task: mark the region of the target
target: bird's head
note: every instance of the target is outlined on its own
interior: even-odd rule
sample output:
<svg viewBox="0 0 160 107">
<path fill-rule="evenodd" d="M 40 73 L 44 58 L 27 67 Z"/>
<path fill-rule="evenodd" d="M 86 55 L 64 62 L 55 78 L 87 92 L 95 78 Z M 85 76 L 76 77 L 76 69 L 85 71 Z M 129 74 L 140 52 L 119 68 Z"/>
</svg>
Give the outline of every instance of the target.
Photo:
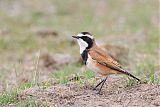
<svg viewBox="0 0 160 107">
<path fill-rule="evenodd" d="M 88 32 L 82 32 L 80 33 L 76 36 L 71 36 L 76 39 L 77 39 L 77 41 L 80 47 L 80 53 L 81 53 L 86 49 L 90 49 L 95 43 L 94 37 Z"/>
</svg>

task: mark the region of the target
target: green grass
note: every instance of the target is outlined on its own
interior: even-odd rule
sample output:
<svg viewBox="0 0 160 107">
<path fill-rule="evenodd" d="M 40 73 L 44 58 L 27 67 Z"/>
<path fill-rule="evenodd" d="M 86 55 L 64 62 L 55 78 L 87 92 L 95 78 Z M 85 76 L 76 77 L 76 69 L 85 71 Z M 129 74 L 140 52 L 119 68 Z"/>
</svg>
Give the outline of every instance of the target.
<svg viewBox="0 0 160 107">
<path fill-rule="evenodd" d="M 49 40 L 45 39 L 47 38 L 43 38 L 43 41 L 39 40 L 39 37 L 35 37 L 36 35 L 32 32 L 30 31 L 32 26 L 39 26 L 52 28 L 57 31 L 60 32 L 61 37 L 65 37 L 66 34 L 69 35 L 75 34 L 81 31 L 89 31 L 93 33 L 96 37 L 100 37 L 108 35 L 119 34 L 124 34 L 128 32 L 130 32 L 135 33 L 143 30 L 148 31 L 150 31 L 154 33 L 155 26 L 151 23 L 151 18 L 155 15 L 158 10 L 156 8 L 158 7 L 156 2 L 154 2 L 147 0 L 144 2 L 137 1 L 135 2 L 131 2 L 131 4 L 128 2 L 111 0 L 107 1 L 107 8 L 102 15 L 103 16 L 96 16 L 95 12 L 96 8 L 95 1 L 92 1 L 95 3 L 88 5 L 88 3 L 81 4 L 81 2 L 76 2 L 72 0 L 70 0 L 64 3 L 64 1 L 58 1 L 56 0 L 52 1 L 48 0 L 52 3 L 57 7 L 57 12 L 54 14 L 46 17 L 45 14 L 32 11 L 27 15 L 14 17 L 10 17 L 8 16 L 4 13 L 0 11 L 0 13 L 2 21 L 0 28 L 4 28 L 3 27 L 7 28 L 11 31 L 9 35 L 13 37 L 10 41 L 1 40 L 3 37 L 1 37 L 0 41 L 2 41 L 2 45 L 0 45 L 0 50 L 8 49 L 8 50 L 12 49 L 18 51 L 19 49 L 25 51 L 27 47 L 28 48 L 34 50 L 38 48 L 46 48 L 52 51 L 58 50 L 62 48 L 58 43 L 54 43 L 56 38 L 54 37 Z M 119 18 L 125 19 L 125 21 L 123 25 L 119 25 Z M 70 45 L 66 43 L 66 48 Z M 127 5 L 129 5 L 128 9 L 126 9 Z M 152 37 L 152 35 L 148 35 L 146 36 Z M 121 10 L 118 13 L 117 10 Z M 66 3 L 68 5 L 63 5 Z M 13 39 L 15 38 L 20 38 L 18 39 Z M 78 4 L 80 5 L 75 5 Z M 74 8 L 76 9 L 71 9 Z M 67 33 L 70 32 L 72 33 Z"/>
<path fill-rule="evenodd" d="M 57 83 L 63 84 L 68 82 L 67 78 L 72 74 L 76 74 L 75 73 L 77 70 L 73 67 L 69 66 L 65 66 L 63 69 L 53 72 L 53 78 L 56 79 Z"/>
<path fill-rule="evenodd" d="M 0 105 L 4 106 L 3 105 L 15 104 L 19 104 L 20 103 L 18 99 L 18 96 L 19 92 L 23 91 L 24 90 L 32 87 L 35 86 L 34 84 L 30 82 L 30 83 L 21 84 L 19 87 L 12 89 L 13 90 L 9 92 L 9 91 L 2 92 L 0 95 Z M 27 101 L 29 101 L 29 99 L 25 99 L 24 103 L 25 101 L 28 105 Z M 31 104 L 33 104 L 33 100 L 32 99 Z"/>
<path fill-rule="evenodd" d="M 137 71 L 137 75 L 139 75 L 141 77 L 142 81 L 146 82 L 150 84 L 159 84 L 160 82 L 160 77 L 156 68 L 155 64 L 154 63 L 156 62 L 152 61 L 144 61 L 146 62 L 139 64 L 141 65 L 137 65 L 135 68 L 136 73 Z"/>
<path fill-rule="evenodd" d="M 11 105 L 15 105 L 17 107 L 23 107 L 21 106 L 25 107 L 29 107 L 27 106 L 32 107 L 45 106 L 45 104 L 41 102 L 36 100 L 32 97 L 30 96 L 25 96 L 27 97 L 23 100 L 19 101 L 18 96 L 18 91 L 13 92 L 15 91 L 11 92 L 6 92 L 1 94 L 0 97 L 0 106 Z"/>
<path fill-rule="evenodd" d="M 18 103 L 18 101 L 17 92 L 4 92 L 6 93 L 2 93 L 0 96 L 0 104 L 1 106 L 10 104 L 14 103 Z"/>
<path fill-rule="evenodd" d="M 8 33 L 0 34 L 0 52 L 1 54 L 0 59 L 1 59 L 0 63 L 8 66 L 8 62 L 15 64 L 15 63 L 19 63 L 19 59 L 24 60 L 27 56 L 32 55 L 39 50 L 46 50 L 53 54 L 58 53 L 65 53 L 77 56 L 79 55 L 78 43 L 75 47 L 69 42 L 68 36 L 74 35 L 82 31 L 88 31 L 94 34 L 95 38 L 103 40 L 103 38 L 108 38 L 103 42 L 107 41 L 110 43 L 115 43 L 117 44 L 122 41 L 122 45 L 127 45 L 130 50 L 132 55 L 131 59 L 136 58 L 136 54 L 138 53 L 147 58 L 141 60 L 141 62 L 137 64 L 131 61 L 131 66 L 126 66 L 132 68 L 131 70 L 140 78 L 150 84 L 160 84 L 160 77 L 156 68 L 158 65 L 158 56 L 157 52 L 159 47 L 159 33 L 160 33 L 156 24 L 157 23 L 156 19 L 158 16 L 158 1 L 154 0 L 137 1 L 109 0 L 103 2 L 94 0 L 92 2 L 88 1 L 83 2 L 81 1 L 67 0 L 69 1 L 51 0 L 47 0 L 45 1 L 34 1 L 35 5 L 31 6 L 29 9 L 29 13 L 16 16 L 11 16 L 2 10 L 0 10 L 0 18 L 1 22 L 0 27 L 0 31 L 6 28 Z M 75 81 L 81 84 L 88 82 L 91 84 L 94 84 L 94 74 L 92 71 L 84 70 L 82 66 L 74 64 L 70 64 L 63 67 L 59 70 L 51 72 L 48 77 L 52 76 L 51 77 L 55 80 L 57 84 L 66 84 L 71 77 L 75 78 Z M 32 31 L 34 27 L 45 27 L 50 28 L 58 32 L 58 37 L 42 37 L 33 32 Z M 0 96 L 0 104 L 4 105 L 12 103 L 20 104 L 16 97 L 17 91 L 15 92 L 7 92 Z M 127 38 L 123 43 L 123 36 L 129 38 L 134 36 L 141 31 L 145 39 L 139 42 L 124 44 L 127 42 Z M 42 5 L 47 1 L 55 7 L 55 13 L 53 14 L 46 15 L 47 11 L 43 12 L 39 12 L 36 7 L 42 8 L 46 8 L 49 6 Z M 1 81 L 9 81 L 8 76 L 12 70 L 2 71 L 0 67 L 0 77 Z M 20 84 L 16 90 L 23 90 L 35 86 L 33 83 Z M 44 89 L 54 84 L 51 80 L 46 82 L 40 83 Z M 32 103 L 31 105 L 38 102 L 31 98 L 23 102 L 28 106 L 28 104 Z M 127 85 L 132 86 L 136 82 L 130 78 Z M 13 4 L 14 0 L 6 0 L 5 2 Z M 106 40 L 114 37 L 114 40 Z M 140 35 L 135 38 L 141 38 L 141 35 Z M 13 59 L 8 56 L 14 57 L 14 61 Z M 30 0 L 28 4 L 32 4 Z M 122 39 L 116 39 L 121 37 L 122 35 Z M 21 70 L 17 70 L 17 72 L 21 72 Z"/>
<path fill-rule="evenodd" d="M 24 90 L 32 87 L 36 85 L 31 82 L 27 82 L 29 83 L 24 83 L 19 86 L 18 89 L 20 90 Z"/>
<path fill-rule="evenodd" d="M 138 77 L 141 81 L 141 83 L 154 84 L 159 84 L 160 82 L 160 77 L 158 73 L 157 69 L 155 65 L 155 62 L 151 61 L 147 61 L 146 59 L 146 61 L 136 66 L 135 65 L 136 77 Z M 137 82 L 136 80 L 131 78 L 132 79 L 128 78 L 127 85 L 129 87 L 134 85 L 138 83 Z"/>
<path fill-rule="evenodd" d="M 22 106 L 26 107 L 30 106 L 31 107 L 46 106 L 46 104 L 41 102 L 42 101 L 39 101 L 35 99 L 31 96 L 25 96 L 25 99 L 21 100 L 20 101 L 18 96 L 20 92 L 26 89 L 30 88 L 34 86 L 32 83 L 25 83 L 27 84 L 23 84 L 18 87 L 15 89 L 14 89 L 15 91 L 8 92 L 4 92 L 0 94 L 0 106 L 9 105 L 15 105 L 17 107 L 22 107 Z"/>
<path fill-rule="evenodd" d="M 130 87 L 138 83 L 137 82 L 135 79 L 132 79 L 128 78 L 127 85 L 127 87 Z"/>
<path fill-rule="evenodd" d="M 70 81 L 79 81 L 77 82 L 82 83 L 89 82 L 93 84 L 93 79 L 91 79 L 95 76 L 94 75 L 93 71 L 84 70 L 82 66 L 78 65 L 68 65 L 63 68 L 63 69 L 56 71 L 53 72 L 53 77 L 56 81 L 56 83 L 63 84 L 64 84 Z"/>
<path fill-rule="evenodd" d="M 33 98 L 29 96 L 24 100 L 15 104 L 16 106 L 17 107 L 23 107 L 21 106 L 26 107 L 40 107 L 41 106 L 46 107 L 46 104 L 42 103 L 43 102 L 38 101 Z"/>
</svg>

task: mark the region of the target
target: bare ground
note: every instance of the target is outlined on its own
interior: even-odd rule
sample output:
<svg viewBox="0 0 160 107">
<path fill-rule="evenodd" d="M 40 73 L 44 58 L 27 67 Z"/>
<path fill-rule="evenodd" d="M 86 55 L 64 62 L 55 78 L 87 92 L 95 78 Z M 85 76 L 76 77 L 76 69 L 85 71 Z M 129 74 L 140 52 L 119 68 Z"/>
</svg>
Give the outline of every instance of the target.
<svg viewBox="0 0 160 107">
<path fill-rule="evenodd" d="M 65 1 L 61 2 L 54 3 L 53 4 L 51 0 L 47 0 L 43 2 L 36 1 L 35 0 L 33 4 L 32 1 L 26 0 L 21 1 L 17 0 L 9 1 L 0 1 L 1 17 L 2 21 L 0 35 L 3 41 L 8 40 L 7 38 L 14 36 L 22 39 L 21 34 L 26 34 L 23 36 L 27 36 L 30 31 L 32 36 L 39 35 L 39 37 L 37 36 L 35 41 L 38 43 L 40 42 L 40 50 L 44 47 L 48 50 L 46 43 L 49 38 L 45 39 L 49 36 L 56 40 L 58 38 L 55 36 L 60 36 L 59 40 L 65 37 L 62 34 L 69 35 L 78 31 L 84 26 L 83 21 L 86 20 L 85 23 L 90 23 L 85 27 L 90 31 L 94 33 L 98 32 L 102 32 L 102 35 L 106 35 L 102 40 L 108 43 L 115 43 L 121 41 L 124 47 L 125 43 L 129 49 L 134 48 L 138 54 L 131 58 L 135 60 L 134 66 L 138 62 L 143 63 L 145 58 L 147 59 L 151 59 L 147 53 L 139 54 L 138 50 L 137 50 L 135 45 L 142 42 L 148 42 L 146 37 L 154 36 L 155 29 L 158 25 L 158 13 L 157 9 L 158 7 L 157 2 L 150 2 L 149 0 L 145 2 L 139 1 L 138 2 L 132 1 L 125 2 L 119 1 L 113 3 L 106 1 L 101 1 L 99 2 L 95 1 L 91 4 L 86 1 L 84 5 L 74 5 L 78 3 L 77 2 L 70 1 L 71 4 L 63 5 Z M 125 79 L 109 78 L 102 90 L 103 95 L 96 94 L 97 91 L 92 90 L 93 86 L 87 84 L 83 85 L 75 82 L 71 82 L 64 85 L 59 84 L 53 85 L 47 88 L 39 87 L 34 87 L 27 89 L 23 91 L 18 94 L 18 99 L 21 104 L 22 101 L 21 107 L 24 107 L 23 102 L 28 97 L 34 98 L 37 101 L 39 101 L 41 106 L 56 107 L 156 107 L 160 106 L 160 85 L 143 84 L 139 84 L 129 87 L 128 88 Z M 58 62 L 62 59 L 70 59 L 70 57 L 61 54 L 61 57 L 53 56 L 47 53 L 43 54 L 39 59 L 36 56 L 35 49 L 33 48 L 34 51 L 33 54 L 29 51 L 23 50 L 26 56 L 21 58 L 16 56 L 20 56 L 19 49 L 17 46 L 12 52 L 12 43 L 11 46 L 8 50 L 2 50 L 1 53 L 0 69 L 1 73 L 0 77 L 0 93 L 7 90 L 12 90 L 14 86 L 18 86 L 21 84 L 31 82 L 34 78 L 35 72 L 37 67 L 39 72 L 39 77 L 37 81 L 40 82 L 49 78 L 51 74 L 52 70 L 69 62 Z M 115 47 L 114 49 L 118 49 L 117 54 L 112 53 L 113 47 L 112 48 L 111 53 L 114 57 L 118 56 L 118 60 L 125 59 L 128 63 L 127 55 L 128 57 L 128 48 Z M 93 22 L 88 21 L 88 16 L 85 20 L 83 18 L 78 21 L 72 20 L 79 18 L 79 15 L 85 16 L 84 11 L 85 11 L 87 17 L 89 12 L 88 9 L 89 9 L 95 14 L 90 17 L 97 17 L 95 21 L 93 18 Z M 59 29 L 59 24 L 61 30 L 57 33 L 51 30 L 51 26 L 47 25 L 47 23 L 53 23 L 54 28 Z M 72 45 L 68 45 L 65 47 L 61 47 L 55 48 L 54 45 L 56 44 L 51 44 L 53 50 L 59 49 L 63 50 L 67 47 L 69 47 Z M 5 105 L 8 107 L 16 106 L 15 104 Z M 39 67 L 36 63 L 37 59 L 40 61 Z M 37 17 L 41 21 L 37 23 Z M 22 60 L 22 64 L 19 64 L 19 60 Z M 131 24 L 137 22 L 136 26 Z M 159 76 L 159 69 L 156 73 Z M 101 19 L 97 23 L 97 18 Z M 59 23 L 59 20 L 64 23 L 65 24 Z M 71 40 L 73 46 L 75 42 Z M 72 25 L 69 29 L 68 24 Z M 117 36 L 116 32 L 121 33 Z M 128 61 L 133 64 L 132 60 Z M 149 42 L 157 42 L 153 40 Z M 24 20 L 19 20 L 19 17 Z M 26 19 L 27 19 L 32 21 L 26 21 Z M 44 28 L 40 29 L 42 25 Z M 109 46 L 104 48 L 111 48 Z M 130 53 L 134 54 L 132 50 Z M 59 45 L 57 42 L 56 47 Z M 140 10 L 146 10 L 146 12 Z M 19 22 L 14 24 L 13 22 Z M 65 39 L 68 44 L 68 40 Z M 54 40 L 49 42 L 55 42 Z M 148 48 L 151 45 L 147 45 Z M 75 48 L 77 52 L 77 47 L 75 47 Z M 153 53 L 151 56 L 155 56 Z M 57 62 L 56 58 L 59 58 Z M 118 11 L 120 8 L 121 12 Z M 72 21 L 73 25 L 70 24 Z M 73 51 L 71 50 L 68 48 L 69 51 Z M 21 47 L 21 42 L 19 43 Z M 21 26 L 24 25 L 24 28 Z M 143 9 L 141 8 L 143 5 Z M 42 40 L 45 42 L 44 44 Z M 87 10 L 86 12 L 85 7 Z M 20 41 L 19 39 L 16 40 Z"/>
<path fill-rule="evenodd" d="M 97 90 L 95 91 L 92 90 L 93 86 L 87 85 L 82 86 L 72 82 L 65 85 L 58 85 L 52 86 L 46 89 L 38 88 L 40 87 L 34 88 L 32 88 L 28 90 L 23 91 L 19 96 L 19 100 L 23 101 L 27 96 L 30 96 L 41 102 L 45 105 L 49 107 L 159 107 L 160 105 L 160 85 L 139 84 L 138 84 L 131 87 L 125 87 L 127 86 L 121 83 L 125 83 L 126 82 L 121 80 L 123 79 L 115 79 L 109 78 L 109 79 L 102 91 L 102 95 L 97 94 Z"/>
</svg>

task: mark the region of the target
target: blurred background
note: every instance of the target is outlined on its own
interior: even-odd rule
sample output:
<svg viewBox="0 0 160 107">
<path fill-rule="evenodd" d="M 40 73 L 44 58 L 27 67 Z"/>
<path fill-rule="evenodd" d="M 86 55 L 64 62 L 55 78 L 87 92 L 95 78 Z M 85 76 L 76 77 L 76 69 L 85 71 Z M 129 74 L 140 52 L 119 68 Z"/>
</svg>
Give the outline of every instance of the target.
<svg viewBox="0 0 160 107">
<path fill-rule="evenodd" d="M 65 83 L 70 80 L 69 78 L 73 79 L 74 76 L 90 78 L 95 74 L 85 72 L 79 60 L 79 45 L 71 37 L 72 35 L 76 35 L 80 32 L 87 31 L 94 35 L 99 45 L 100 45 L 105 49 L 116 59 L 120 62 L 135 75 L 149 83 L 160 83 L 160 71 L 159 66 L 160 64 L 158 55 L 160 55 L 159 40 L 159 15 L 158 0 L 86 0 L 78 1 L 72 0 L 0 0 L 0 92 L 6 91 L 18 87 L 31 87 L 36 83 L 40 83 L 49 79 L 51 79 L 60 83 Z"/>
</svg>

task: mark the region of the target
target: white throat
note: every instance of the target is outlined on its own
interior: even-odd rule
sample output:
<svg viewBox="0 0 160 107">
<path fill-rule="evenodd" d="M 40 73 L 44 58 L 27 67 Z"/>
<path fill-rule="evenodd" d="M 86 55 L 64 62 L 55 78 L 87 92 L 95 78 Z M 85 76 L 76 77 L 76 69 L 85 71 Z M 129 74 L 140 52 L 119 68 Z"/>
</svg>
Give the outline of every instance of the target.
<svg viewBox="0 0 160 107">
<path fill-rule="evenodd" d="M 77 39 L 78 43 L 80 47 L 80 54 L 82 54 L 84 50 L 88 47 L 88 44 L 84 41 L 81 39 Z"/>
</svg>

